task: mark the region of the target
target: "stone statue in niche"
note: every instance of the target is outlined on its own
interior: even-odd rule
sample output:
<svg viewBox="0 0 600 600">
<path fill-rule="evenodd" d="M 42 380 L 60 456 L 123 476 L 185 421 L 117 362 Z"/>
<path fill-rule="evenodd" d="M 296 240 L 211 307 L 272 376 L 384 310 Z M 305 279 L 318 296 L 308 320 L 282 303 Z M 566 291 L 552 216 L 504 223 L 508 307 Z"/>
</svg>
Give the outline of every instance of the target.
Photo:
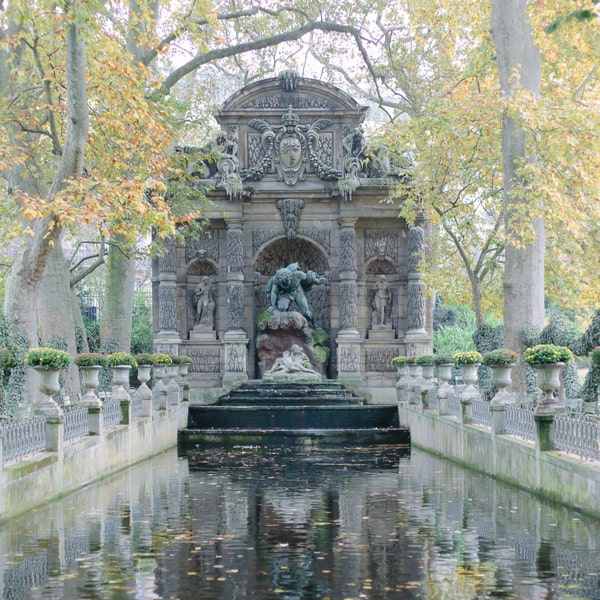
<svg viewBox="0 0 600 600">
<path fill-rule="evenodd" d="M 389 319 L 389 314 L 391 306 L 391 290 L 384 274 L 379 274 L 377 280 L 373 287 L 374 295 L 372 306 L 373 310 L 372 325 L 377 325 L 381 326 L 386 325 Z"/>
<path fill-rule="evenodd" d="M 295 302 L 300 312 L 315 330 L 321 329 L 314 321 L 313 314 L 308 305 L 305 293 L 315 285 L 326 283 L 326 278 L 310 270 L 304 272 L 296 262 L 278 270 L 268 281 L 266 290 L 270 301 L 268 311 L 272 312 L 276 310 L 283 312 L 289 311 L 293 301 Z"/>
<path fill-rule="evenodd" d="M 196 313 L 194 328 L 199 326 L 213 329 L 214 325 L 214 321 L 215 303 L 211 296 L 210 289 L 211 282 L 208 276 L 203 276 L 195 289 L 194 298 Z"/>
</svg>

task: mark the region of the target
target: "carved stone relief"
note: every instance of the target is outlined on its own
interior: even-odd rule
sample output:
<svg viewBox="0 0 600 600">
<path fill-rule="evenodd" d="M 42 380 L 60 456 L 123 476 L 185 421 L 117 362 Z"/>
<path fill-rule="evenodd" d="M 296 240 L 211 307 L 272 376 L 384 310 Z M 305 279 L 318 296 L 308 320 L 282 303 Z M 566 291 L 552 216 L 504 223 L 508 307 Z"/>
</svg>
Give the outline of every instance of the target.
<svg viewBox="0 0 600 600">
<path fill-rule="evenodd" d="M 298 229 L 296 237 L 301 236 L 311 239 L 317 243 L 325 252 L 329 253 L 330 249 L 330 232 L 328 229 L 306 228 L 304 229 Z M 270 229 L 258 228 L 252 230 L 253 248 L 254 255 L 269 241 L 281 235 L 284 231 L 277 229 Z M 298 260 L 297 257 L 293 259 Z"/>
<path fill-rule="evenodd" d="M 176 304 L 177 290 L 175 282 L 160 282 L 159 287 L 159 326 L 162 331 L 167 331 L 176 330 L 177 326 L 176 309 Z"/>
<path fill-rule="evenodd" d="M 408 236 L 408 264 L 409 272 L 419 272 L 419 264 L 425 249 L 425 234 L 423 228 L 419 226 L 414 226 L 409 229 Z"/>
<path fill-rule="evenodd" d="M 356 271 L 356 238 L 355 229 L 348 227 L 342 227 L 340 234 L 340 272 Z"/>
<path fill-rule="evenodd" d="M 364 256 L 365 262 L 375 259 L 381 260 L 387 258 L 395 262 L 398 260 L 398 241 L 402 231 L 398 228 L 378 229 L 368 228 L 364 230 Z"/>
<path fill-rule="evenodd" d="M 196 258 L 202 260 L 206 258 L 211 258 L 214 262 L 218 262 L 219 256 L 219 238 L 218 231 L 205 231 L 199 234 L 198 238 L 190 239 L 186 240 L 185 251 L 185 262 L 188 263 Z"/>
<path fill-rule="evenodd" d="M 228 330 L 244 329 L 244 290 L 243 283 L 234 282 L 229 284 L 227 290 L 228 318 Z"/>
<path fill-rule="evenodd" d="M 360 370 L 360 348 L 357 346 L 340 346 L 338 354 L 338 368 L 340 372 L 356 372 Z"/>
<path fill-rule="evenodd" d="M 164 244 L 166 251 L 164 255 L 160 256 L 159 261 L 159 270 L 161 273 L 174 272 L 176 271 L 176 247 L 175 243 L 171 240 L 166 240 Z"/>
<path fill-rule="evenodd" d="M 339 321 L 340 325 L 340 329 L 357 329 L 357 293 L 356 284 L 354 281 L 340 282 L 340 317 Z"/>
<path fill-rule="evenodd" d="M 227 249 L 228 273 L 243 272 L 243 258 L 242 235 L 241 227 L 229 227 L 227 231 L 227 235 L 226 239 Z"/>
<path fill-rule="evenodd" d="M 290 94 L 284 93 L 279 94 L 272 94 L 251 100 L 244 104 L 242 108 L 274 108 L 287 109 L 290 107 L 300 109 L 309 108 L 336 109 L 335 105 L 327 99 L 299 93 Z"/>
<path fill-rule="evenodd" d="M 220 351 L 218 348 L 196 347 L 196 348 L 187 346 L 186 349 L 186 354 L 192 359 L 192 363 L 190 371 L 192 373 L 221 373 L 221 364 Z"/>
<path fill-rule="evenodd" d="M 370 372 L 394 372 L 396 368 L 391 363 L 392 358 L 398 355 L 398 348 L 371 348 L 367 347 L 365 350 L 365 371 Z"/>
<path fill-rule="evenodd" d="M 302 210 L 304 207 L 304 201 L 300 199 L 279 199 L 277 202 L 277 208 L 279 209 L 284 228 L 285 234 L 288 240 L 296 237 L 299 222 Z"/>
<path fill-rule="evenodd" d="M 409 281 L 407 288 L 407 319 L 408 329 L 422 329 L 425 327 L 426 319 L 425 285 L 422 281 Z"/>
<path fill-rule="evenodd" d="M 246 371 L 245 364 L 246 351 L 244 345 L 238 344 L 227 344 L 225 347 L 225 372 L 231 372 L 242 373 Z"/>
<path fill-rule="evenodd" d="M 325 140 L 321 140 L 321 130 L 332 125 L 328 119 L 317 119 L 308 125 L 300 124 L 300 119 L 290 106 L 281 119 L 282 125 L 273 126 L 264 119 L 256 118 L 248 121 L 248 126 L 260 132 L 260 140 L 262 151 L 258 150 L 257 139 L 249 133 L 247 144 L 247 153 L 250 161 L 248 167 L 243 173 L 243 177 L 252 180 L 260 180 L 268 171 L 271 165 L 275 166 L 279 180 L 290 186 L 305 180 L 305 173 L 309 168 L 323 180 L 337 180 L 341 175 L 330 162 L 325 162 L 323 158 L 331 159 L 333 155 L 327 156 L 328 150 L 333 144 L 331 135 Z"/>
</svg>

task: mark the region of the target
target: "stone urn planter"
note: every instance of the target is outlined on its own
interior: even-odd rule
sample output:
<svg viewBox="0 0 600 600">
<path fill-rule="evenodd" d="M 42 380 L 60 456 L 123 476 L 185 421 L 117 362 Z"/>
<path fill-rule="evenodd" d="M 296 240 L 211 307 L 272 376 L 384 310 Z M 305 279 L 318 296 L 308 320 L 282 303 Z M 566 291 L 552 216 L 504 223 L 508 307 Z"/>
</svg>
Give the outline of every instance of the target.
<svg viewBox="0 0 600 600">
<path fill-rule="evenodd" d="M 476 351 L 458 352 L 452 356 L 455 363 L 461 370 L 462 376 L 465 386 L 461 394 L 461 401 L 466 401 L 479 398 L 480 394 L 475 385 L 478 379 L 478 369 L 483 359 L 482 355 Z"/>
<path fill-rule="evenodd" d="M 493 385 L 499 390 L 491 401 L 492 406 L 512 401 L 512 396 L 505 390 L 512 384 L 512 370 L 515 366 L 515 364 L 519 358 L 519 354 L 511 350 L 503 349 L 495 349 L 485 354 L 483 358 L 483 364 L 491 370 L 491 377 Z"/>
<path fill-rule="evenodd" d="M 476 392 L 475 385 L 478 380 L 478 369 L 480 365 L 478 362 L 473 364 L 466 364 L 460 365 L 462 376 L 464 382 L 466 387 L 463 391 L 463 396 L 467 392 L 470 394 Z"/>
<path fill-rule="evenodd" d="M 127 390 L 129 389 L 129 374 L 131 367 L 130 365 L 116 365 L 111 367 L 111 374 L 112 372 L 111 384 L 113 388 L 111 397 L 112 399 L 127 400 L 131 398 Z"/>
<path fill-rule="evenodd" d="M 99 376 L 101 369 L 107 365 L 107 357 L 100 353 L 82 353 L 76 355 L 74 361 L 78 367 L 81 375 L 82 385 L 84 391 L 84 395 L 82 401 L 89 406 L 100 406 L 101 402 L 98 396 L 99 382 Z"/>
<path fill-rule="evenodd" d="M 31 348 L 27 353 L 24 359 L 25 364 L 33 368 L 38 373 L 38 386 L 41 396 L 35 403 L 37 412 L 50 416 L 59 416 L 63 411 L 53 398 L 54 395 L 59 392 L 61 388 L 60 381 L 60 374 L 62 370 L 68 368 L 71 363 L 71 355 L 64 351 L 53 348 L 45 347 L 40 348 Z"/>
<path fill-rule="evenodd" d="M 540 344 L 527 349 L 523 355 L 523 360 L 535 370 L 537 375 L 537 384 L 544 394 L 537 408 L 537 413 L 552 413 L 561 405 L 555 394 L 561 385 L 560 374 L 566 362 L 573 360 L 573 354 L 567 347 L 548 344 Z"/>
<path fill-rule="evenodd" d="M 82 401 L 88 405 L 97 406 L 101 405 L 101 402 L 98 396 L 99 382 L 99 374 L 103 367 L 99 365 L 90 365 L 88 366 L 79 366 L 79 372 L 81 373 L 82 381 L 82 386 L 85 392 Z"/>
<path fill-rule="evenodd" d="M 560 375 L 565 363 L 560 362 L 556 363 L 543 365 L 533 365 L 537 376 L 537 384 L 544 394 L 541 404 L 547 406 L 559 403 L 555 395 L 561 384 Z"/>
<path fill-rule="evenodd" d="M 147 383 L 151 378 L 152 365 L 146 365 L 142 364 L 137 367 L 138 374 L 137 377 L 141 384 L 140 388 L 141 387 L 148 387 Z"/>
<path fill-rule="evenodd" d="M 440 384 L 440 388 L 447 386 L 451 388 L 449 382 L 452 378 L 453 363 L 443 363 L 438 365 L 437 366 L 438 378 L 442 383 Z"/>
<path fill-rule="evenodd" d="M 63 369 L 37 366 L 33 369 L 38 373 L 38 389 L 43 397 L 40 403 L 38 401 L 38 407 L 44 409 L 57 409 L 59 408 L 58 404 L 54 401 L 53 396 L 60 391 L 60 375 Z"/>
</svg>

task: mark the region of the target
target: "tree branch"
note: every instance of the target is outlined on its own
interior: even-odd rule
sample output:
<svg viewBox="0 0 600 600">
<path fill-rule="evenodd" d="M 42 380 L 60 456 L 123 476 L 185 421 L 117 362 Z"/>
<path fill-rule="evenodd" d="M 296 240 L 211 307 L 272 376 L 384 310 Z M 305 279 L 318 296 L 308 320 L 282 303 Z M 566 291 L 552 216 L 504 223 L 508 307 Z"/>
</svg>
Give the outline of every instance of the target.
<svg viewBox="0 0 600 600">
<path fill-rule="evenodd" d="M 298 40 L 306 34 L 316 30 L 346 34 L 353 36 L 364 60 L 368 60 L 368 56 L 362 42 L 359 30 L 352 26 L 326 22 L 309 22 L 298 28 L 249 42 L 242 43 L 227 47 L 215 49 L 200 53 L 185 64 L 172 72 L 165 79 L 158 90 L 149 95 L 149 99 L 154 100 L 169 94 L 172 87 L 184 77 L 205 64 L 239 54 L 262 49 L 286 42 Z M 368 69 L 375 81 L 377 76 L 372 66 L 368 64 Z"/>
</svg>

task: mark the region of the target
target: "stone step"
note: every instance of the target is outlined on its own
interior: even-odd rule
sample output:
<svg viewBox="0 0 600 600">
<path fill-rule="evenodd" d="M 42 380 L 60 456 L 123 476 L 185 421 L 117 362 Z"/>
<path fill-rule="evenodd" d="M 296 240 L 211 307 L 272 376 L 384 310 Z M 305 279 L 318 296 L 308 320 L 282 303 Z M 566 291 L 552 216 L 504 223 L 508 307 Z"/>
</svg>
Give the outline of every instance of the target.
<svg viewBox="0 0 600 600">
<path fill-rule="evenodd" d="M 284 447 L 305 454 L 313 449 L 320 449 L 328 447 L 359 448 L 376 445 L 391 445 L 404 449 L 408 454 L 410 447 L 410 431 L 404 427 L 389 427 L 391 428 L 311 429 L 236 429 L 230 428 L 216 429 L 184 429 L 179 431 L 178 447 L 180 454 L 188 456 L 188 451 L 211 446 L 230 446 L 235 448 Z"/>
<path fill-rule="evenodd" d="M 334 405 L 343 406 L 363 405 L 365 400 L 355 397 L 323 395 L 319 396 L 308 396 L 304 395 L 290 396 L 283 395 L 267 397 L 250 395 L 251 396 L 237 396 L 230 398 L 221 398 L 219 402 L 219 406 L 326 406 Z"/>
<path fill-rule="evenodd" d="M 232 390 L 220 398 L 218 402 L 219 405 L 257 405 L 279 401 L 283 404 L 296 404 L 304 398 L 306 404 L 338 404 L 343 403 L 352 404 L 364 404 L 364 400 L 338 382 L 304 383 L 284 383 L 254 381 L 243 384 L 239 387 Z M 316 399 L 322 397 L 321 403 Z"/>
<path fill-rule="evenodd" d="M 265 429 L 270 430 L 325 429 L 358 429 L 399 427 L 398 410 L 395 405 L 384 405 L 368 406 L 364 405 L 342 406 L 289 406 L 285 405 L 263 406 L 222 406 L 213 405 L 209 406 L 189 406 L 188 429 Z"/>
</svg>

